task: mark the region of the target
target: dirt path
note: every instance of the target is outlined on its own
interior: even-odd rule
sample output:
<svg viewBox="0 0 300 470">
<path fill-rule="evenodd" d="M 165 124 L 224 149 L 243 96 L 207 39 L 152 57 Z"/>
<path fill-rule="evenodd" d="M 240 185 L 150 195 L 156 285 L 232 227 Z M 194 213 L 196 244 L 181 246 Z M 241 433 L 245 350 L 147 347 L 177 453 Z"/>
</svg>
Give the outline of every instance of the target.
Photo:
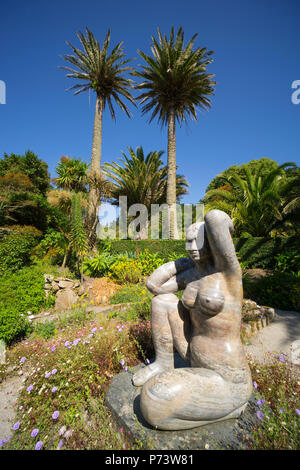
<svg viewBox="0 0 300 470">
<path fill-rule="evenodd" d="M 250 338 L 249 342 L 250 344 L 245 346 L 245 351 L 259 362 L 262 363 L 267 363 L 270 358 L 270 352 L 278 356 L 281 353 L 286 354 L 288 359 L 290 359 L 290 353 L 291 343 L 297 340 L 300 340 L 300 313 L 291 311 L 283 311 L 275 308 L 276 313 L 276 317 L 274 321 L 266 327 L 261 330 L 254 336 Z"/>
<path fill-rule="evenodd" d="M 13 376 L 8 378 L 0 384 L 0 441 L 9 437 L 12 433 L 12 425 L 13 427 L 16 411 L 16 406 L 18 398 L 19 392 L 23 384 L 22 377 L 17 376 Z"/>
</svg>

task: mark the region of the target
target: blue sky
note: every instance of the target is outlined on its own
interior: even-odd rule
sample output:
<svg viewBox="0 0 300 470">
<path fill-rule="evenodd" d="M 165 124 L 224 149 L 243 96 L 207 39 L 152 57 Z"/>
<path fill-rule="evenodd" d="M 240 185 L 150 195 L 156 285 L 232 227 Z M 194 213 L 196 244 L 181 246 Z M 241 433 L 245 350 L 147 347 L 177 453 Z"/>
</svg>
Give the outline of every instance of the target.
<svg viewBox="0 0 300 470">
<path fill-rule="evenodd" d="M 209 67 L 209 72 L 214 73 L 217 84 L 210 112 L 199 112 L 198 123 L 190 122 L 188 127 L 177 128 L 177 156 L 178 172 L 186 176 L 190 184 L 189 195 L 184 197 L 183 203 L 198 202 L 212 178 L 229 166 L 264 157 L 272 158 L 278 162 L 293 161 L 299 165 L 300 105 L 291 104 L 292 82 L 300 79 L 300 2 L 296 0 L 217 0 L 210 2 L 199 0 L 154 0 L 143 2 L 134 0 L 106 2 L 98 0 L 50 0 L 16 0 L 12 3 L 3 1 L 0 8 L 0 79 L 6 83 L 6 105 L 0 105 L 0 157 L 5 153 L 23 153 L 30 148 L 48 163 L 51 176 L 55 176 L 55 165 L 62 154 L 90 161 L 95 98 L 87 93 L 77 96 L 65 90 L 73 84 L 57 66 L 65 63 L 59 56 L 70 52 L 65 40 L 79 46 L 76 32 L 89 26 L 101 44 L 109 27 L 111 31 L 111 46 L 123 40 L 127 57 L 137 59 L 132 63 L 137 66 L 143 62 L 137 53 L 137 48 L 150 54 L 151 34 L 156 36 L 157 26 L 168 35 L 173 24 L 176 29 L 182 25 L 187 41 L 195 33 L 199 33 L 195 44 L 214 51 L 214 62 Z M 108 111 L 104 114 L 102 163 L 118 159 L 128 146 L 136 147 L 142 145 L 146 153 L 152 150 L 167 150 L 167 131 L 156 122 L 148 123 L 148 118 L 129 105 L 133 113 L 131 120 L 118 110 L 116 122 L 112 121 Z"/>
</svg>

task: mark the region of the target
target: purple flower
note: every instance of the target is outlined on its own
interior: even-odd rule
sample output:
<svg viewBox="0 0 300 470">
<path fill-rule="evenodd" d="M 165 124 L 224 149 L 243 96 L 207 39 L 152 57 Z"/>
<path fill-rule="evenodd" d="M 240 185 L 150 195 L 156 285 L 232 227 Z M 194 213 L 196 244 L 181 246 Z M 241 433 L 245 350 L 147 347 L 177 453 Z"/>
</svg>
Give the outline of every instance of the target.
<svg viewBox="0 0 300 470">
<path fill-rule="evenodd" d="M 128 369 L 128 367 L 125 367 L 122 369 L 126 372 Z"/>
<path fill-rule="evenodd" d="M 20 361 L 22 363 L 24 363 L 26 361 L 26 357 L 22 357 Z"/>
<path fill-rule="evenodd" d="M 5 442 L 3 439 L 1 440 L 0 441 L 0 449 L 2 447 Z"/>
<path fill-rule="evenodd" d="M 264 413 L 261 411 L 257 411 L 256 415 L 258 419 L 262 420 L 264 416 Z"/>
<path fill-rule="evenodd" d="M 39 432 L 39 430 L 38 429 L 34 429 L 31 433 L 31 437 L 36 437 Z"/>
<path fill-rule="evenodd" d="M 13 426 L 13 429 L 14 431 L 19 429 L 20 426 L 20 422 L 16 422 Z"/>
<path fill-rule="evenodd" d="M 125 362 L 124 358 L 123 360 L 122 358 L 120 362 L 122 366 L 124 366 Z"/>
<path fill-rule="evenodd" d="M 100 325 L 99 330 L 103 330 L 103 327 L 101 326 Z"/>
<path fill-rule="evenodd" d="M 96 326 L 94 329 L 93 327 L 92 331 L 91 329 L 92 333 L 95 333 L 97 330 Z"/>
<path fill-rule="evenodd" d="M 257 389 L 258 386 L 255 380 L 253 383 L 254 388 Z"/>
<path fill-rule="evenodd" d="M 53 387 L 51 391 L 53 393 L 55 393 L 57 391 L 57 387 Z"/>
<path fill-rule="evenodd" d="M 36 443 L 35 450 L 40 450 L 41 449 L 43 445 L 43 441 L 39 441 Z"/>
<path fill-rule="evenodd" d="M 147 363 L 145 364 L 150 364 L 150 360 L 148 359 L 147 358 L 145 362 Z"/>
<path fill-rule="evenodd" d="M 45 378 L 49 378 L 51 376 L 51 372 L 47 372 L 46 374 L 45 372 Z"/>
<path fill-rule="evenodd" d="M 61 449 L 63 445 L 63 440 L 60 440 L 58 444 L 57 449 Z"/>
<path fill-rule="evenodd" d="M 265 404 L 265 400 L 263 399 L 259 399 L 257 402 L 257 403 L 260 407 L 264 402 Z"/>
<path fill-rule="evenodd" d="M 29 391 L 33 390 L 33 385 L 30 385 L 29 387 L 28 385 L 27 392 L 31 392 Z"/>
<path fill-rule="evenodd" d="M 55 420 L 57 419 L 59 415 L 59 411 L 55 411 L 52 415 L 52 419 Z"/>
<path fill-rule="evenodd" d="M 92 333 L 87 336 L 90 338 L 94 336 L 95 335 Z"/>
<path fill-rule="evenodd" d="M 52 376 L 53 375 L 57 373 L 57 369 L 53 369 L 51 372 Z"/>
<path fill-rule="evenodd" d="M 280 415 L 281 414 L 283 413 L 283 409 L 281 408 L 279 411 Z"/>
<path fill-rule="evenodd" d="M 296 409 L 296 413 L 300 416 L 300 410 L 298 409 Z"/>
<path fill-rule="evenodd" d="M 67 340 L 64 344 L 65 347 L 70 347 L 70 342 L 68 341 Z"/>
<path fill-rule="evenodd" d="M 54 347 L 51 347 L 51 351 L 54 352 L 56 350 L 56 346 L 52 346 Z"/>
<path fill-rule="evenodd" d="M 80 339 L 76 339 L 75 341 L 74 339 L 73 345 L 77 345 L 80 341 Z"/>
<path fill-rule="evenodd" d="M 279 360 L 279 361 L 284 362 L 286 362 L 285 357 L 284 359 L 283 355 L 280 355 Z"/>
</svg>

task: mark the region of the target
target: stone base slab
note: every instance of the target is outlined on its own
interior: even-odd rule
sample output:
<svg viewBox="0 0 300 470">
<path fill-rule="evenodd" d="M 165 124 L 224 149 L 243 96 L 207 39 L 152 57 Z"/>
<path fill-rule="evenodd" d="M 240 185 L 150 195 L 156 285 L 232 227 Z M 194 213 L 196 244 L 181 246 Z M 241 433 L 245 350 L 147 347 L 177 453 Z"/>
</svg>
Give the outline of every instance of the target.
<svg viewBox="0 0 300 470">
<path fill-rule="evenodd" d="M 253 397 L 248 404 L 244 413 L 239 419 L 230 419 L 188 430 L 171 431 L 155 430 L 146 422 L 141 414 L 139 402 L 140 398 L 141 387 L 133 387 L 132 380 L 133 373 L 142 365 L 135 367 L 133 371 L 120 373 L 113 378 L 111 385 L 106 395 L 106 403 L 117 423 L 131 443 L 138 442 L 139 446 L 144 449 L 163 450 L 199 450 L 208 448 L 211 449 L 228 449 L 235 450 L 248 448 L 249 442 L 253 441 L 252 434 L 253 427 L 259 422 L 255 415 L 258 408 Z M 186 366 L 180 358 L 176 356 L 175 365 L 182 367 Z"/>
</svg>

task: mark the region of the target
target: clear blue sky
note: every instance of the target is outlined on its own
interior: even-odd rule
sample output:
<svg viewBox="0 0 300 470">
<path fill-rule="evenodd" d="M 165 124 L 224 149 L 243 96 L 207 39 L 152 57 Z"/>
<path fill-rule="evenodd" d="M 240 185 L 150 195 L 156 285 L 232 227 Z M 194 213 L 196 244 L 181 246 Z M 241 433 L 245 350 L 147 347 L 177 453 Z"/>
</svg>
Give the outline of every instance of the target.
<svg viewBox="0 0 300 470">
<path fill-rule="evenodd" d="M 176 29 L 182 25 L 187 41 L 195 33 L 199 34 L 196 44 L 214 50 L 214 63 L 209 66 L 209 71 L 215 74 L 217 85 L 210 112 L 199 112 L 198 122 L 177 129 L 177 154 L 178 172 L 187 176 L 191 186 L 189 195 L 182 202 L 197 202 L 204 194 L 206 186 L 214 176 L 233 164 L 239 164 L 265 156 L 282 163 L 289 160 L 300 164 L 300 106 L 291 103 L 291 83 L 300 78 L 300 0 L 215 0 L 211 2 L 199 0 L 152 0 L 148 2 L 133 0 L 124 1 L 76 0 L 17 0 L 0 4 L 0 80 L 5 81 L 7 89 L 6 105 L 0 105 L 0 157 L 5 153 L 23 153 L 30 148 L 48 163 L 51 176 L 55 175 L 54 167 L 62 154 L 90 161 L 94 108 L 94 97 L 89 101 L 88 93 L 77 96 L 65 90 L 73 84 L 73 80 L 65 78 L 65 72 L 56 67 L 65 63 L 59 56 L 71 52 L 65 41 L 80 45 L 75 32 L 89 26 L 102 45 L 107 29 L 111 28 L 111 45 L 123 40 L 128 58 L 137 58 L 133 63 L 137 66 L 143 62 L 137 53 L 137 49 L 150 53 L 151 35 L 156 35 L 157 27 L 169 35 L 172 24 Z M 167 132 L 155 122 L 149 123 L 139 110 L 129 105 L 134 115 L 131 121 L 119 110 L 115 124 L 107 111 L 104 116 L 102 162 L 115 161 L 128 146 L 136 147 L 142 145 L 147 153 L 152 150 L 167 150 Z"/>
</svg>

